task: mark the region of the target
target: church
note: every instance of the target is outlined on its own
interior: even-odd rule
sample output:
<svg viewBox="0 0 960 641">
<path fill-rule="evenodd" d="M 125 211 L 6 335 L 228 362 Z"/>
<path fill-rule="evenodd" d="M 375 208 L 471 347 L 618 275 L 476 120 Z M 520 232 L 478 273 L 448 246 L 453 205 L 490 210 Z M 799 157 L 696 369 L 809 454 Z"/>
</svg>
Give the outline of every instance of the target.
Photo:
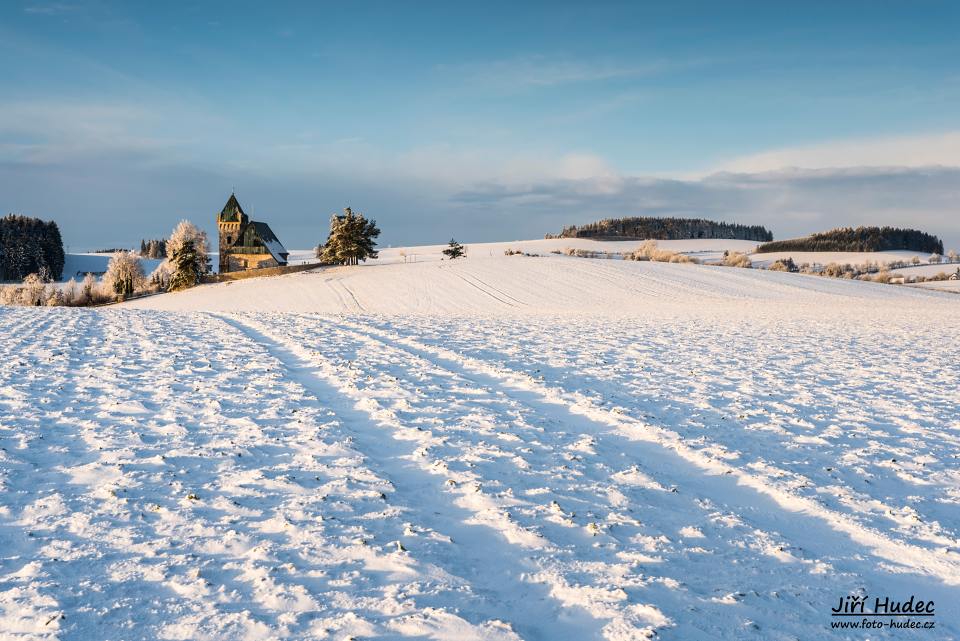
<svg viewBox="0 0 960 641">
<path fill-rule="evenodd" d="M 217 217 L 219 233 L 219 272 L 223 273 L 287 265 L 288 252 L 266 223 L 250 221 L 235 197 L 232 193 L 225 206 Z"/>
</svg>

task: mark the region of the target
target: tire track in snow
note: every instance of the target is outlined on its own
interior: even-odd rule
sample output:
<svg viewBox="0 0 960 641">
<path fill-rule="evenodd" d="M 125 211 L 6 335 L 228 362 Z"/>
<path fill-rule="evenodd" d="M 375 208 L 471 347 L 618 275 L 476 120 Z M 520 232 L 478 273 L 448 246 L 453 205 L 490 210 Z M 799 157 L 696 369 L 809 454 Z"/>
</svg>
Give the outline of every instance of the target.
<svg viewBox="0 0 960 641">
<path fill-rule="evenodd" d="M 650 495 L 633 495 L 639 503 L 626 510 L 623 496 L 615 500 L 619 505 L 610 504 L 604 490 L 612 485 L 613 471 L 605 463 L 616 464 L 622 454 L 622 443 L 594 442 L 597 451 L 581 437 L 588 435 L 603 436 L 603 430 L 591 423 L 574 422 L 572 431 L 565 428 L 572 423 L 561 408 L 509 393 L 511 403 L 520 403 L 520 410 L 531 415 L 546 433 L 527 441 L 522 430 L 509 430 L 514 440 L 521 441 L 513 448 L 514 456 L 528 459 L 528 465 L 505 478 L 492 469 L 493 477 L 477 477 L 486 485 L 506 486 L 510 497 L 526 497 L 535 488 L 542 499 L 540 503 L 535 499 L 515 505 L 528 521 L 532 519 L 536 527 L 563 520 L 565 527 L 551 529 L 554 543 L 576 560 L 567 562 L 553 551 L 543 564 L 550 568 L 539 575 L 557 594 L 573 603 L 588 603 L 592 611 L 609 619 L 610 638 L 619 638 L 617 630 L 640 634 L 653 631 L 649 623 L 658 616 L 669 622 L 659 609 L 669 605 L 670 613 L 679 615 L 693 607 L 720 619 L 731 616 L 713 603 L 698 603 L 700 596 L 716 597 L 712 591 L 726 586 L 728 593 L 747 588 L 738 576 L 704 581 L 687 576 L 688 568 L 675 575 L 681 582 L 692 581 L 691 591 L 673 589 L 666 593 L 650 588 L 650 583 L 660 582 L 660 578 L 649 580 L 641 589 L 635 579 L 621 578 L 630 587 L 633 597 L 624 596 L 622 605 L 603 601 L 611 579 L 623 565 L 624 559 L 641 558 L 650 561 L 649 554 L 638 554 L 637 536 L 648 541 L 661 540 L 664 532 L 673 537 L 695 523 L 706 523 L 723 538 L 707 543 L 716 561 L 732 559 L 735 564 L 744 544 L 759 554 L 754 571 L 781 572 L 787 560 L 802 563 L 803 570 L 814 575 L 823 570 L 817 562 L 793 556 L 802 549 L 779 542 L 778 536 L 748 526 L 732 512 L 717 512 L 714 507 L 684 492 L 682 497 L 659 486 L 654 494 L 667 498 L 651 501 Z M 467 402 L 470 413 L 474 400 L 478 407 L 490 406 L 503 396 L 501 385 L 485 383 L 405 349 L 355 330 L 344 330 L 341 324 L 329 319 L 318 317 L 334 334 L 325 338 L 340 346 L 348 343 L 341 336 L 369 346 L 367 352 L 372 358 L 365 358 L 358 351 L 355 362 L 366 379 L 395 379 L 390 364 L 410 374 L 403 377 L 408 386 L 413 381 L 430 389 L 430 397 L 443 408 Z M 536 448 L 543 437 L 555 444 L 554 452 L 570 451 L 557 436 L 561 432 L 580 436 L 577 443 L 572 443 L 579 455 L 567 461 L 556 461 L 553 476 L 543 466 L 551 461 L 536 461 L 522 453 Z M 590 536 L 582 537 L 583 528 L 573 522 L 570 513 L 553 502 L 551 509 L 543 502 L 542 483 L 550 487 L 550 492 L 568 507 L 572 504 L 587 511 L 587 517 L 611 531 L 594 530 L 592 536 L 601 535 L 598 543 L 590 547 Z M 484 432 L 478 432 L 475 437 L 452 441 L 451 446 L 462 453 L 456 459 L 478 470 L 469 460 L 481 462 L 492 449 L 484 440 Z M 656 531 L 636 520 L 644 514 L 644 508 L 678 513 L 682 522 L 673 529 Z M 708 623 L 682 621 L 675 633 L 684 636 L 717 634 L 722 630 L 739 625 L 740 621 L 711 629 Z M 656 563 L 689 565 L 688 551 L 658 550 Z M 315 340 L 325 335 L 309 330 L 297 333 L 305 327 L 299 322 L 287 335 L 292 340 Z M 815 588 L 805 586 L 804 593 L 795 597 L 810 608 L 813 604 Z M 406 411 L 432 416 L 430 405 L 417 404 Z M 444 423 L 457 422 L 456 416 L 441 414 L 434 419 Z M 424 369 L 421 362 L 437 373 L 449 375 L 446 385 L 434 374 Z M 456 439 L 460 433 L 444 427 L 445 440 Z M 584 575 L 594 575 L 597 585 L 583 585 Z M 619 475 L 644 477 L 633 468 Z M 376 385 L 372 383 L 363 389 L 368 393 L 377 391 Z M 807 585 L 823 582 L 810 576 Z M 675 519 L 661 517 L 657 523 L 671 522 Z M 662 579 L 664 583 L 677 582 L 669 576 Z M 582 564 L 589 558 L 589 572 Z M 652 599 L 658 607 L 644 604 Z M 397 356 L 384 361 L 391 352 Z M 540 485 L 528 487 L 531 481 Z M 449 455 L 439 460 L 451 460 Z"/>
<path fill-rule="evenodd" d="M 354 293 L 346 284 L 343 280 L 339 280 L 338 282 L 340 285 L 347 293 L 359 312 L 364 313 L 365 309 L 363 306 L 358 300 Z"/>
<path fill-rule="evenodd" d="M 258 344 L 285 367 L 291 377 L 314 395 L 318 402 L 332 408 L 338 417 L 352 429 L 355 447 L 369 458 L 371 465 L 391 480 L 400 503 L 423 524 L 435 531 L 452 536 L 456 550 L 445 561 L 431 560 L 451 573 L 462 577 L 477 589 L 483 603 L 470 602 L 469 607 L 489 619 L 509 619 L 514 630 L 527 639 L 594 638 L 599 636 L 600 622 L 584 614 L 566 612 L 561 620 L 544 614 L 544 604 L 554 600 L 543 585 L 525 580 L 526 572 L 537 570 L 523 544 L 505 543 L 490 535 L 487 527 L 471 522 L 472 512 L 455 504 L 435 475 L 444 473 L 442 469 L 425 470 L 416 465 L 416 450 L 431 441 L 431 435 L 418 428 L 404 426 L 393 412 L 345 383 L 335 365 L 319 354 L 282 338 L 259 322 L 240 315 L 210 314 Z M 377 433 L 387 430 L 393 445 Z M 526 545 L 538 545 L 528 540 Z"/>
<path fill-rule="evenodd" d="M 812 500 L 792 494 L 771 484 L 768 478 L 757 476 L 714 459 L 685 444 L 679 435 L 665 428 L 652 425 L 629 416 L 600 408 L 581 394 L 546 385 L 523 373 L 417 341 L 411 337 L 344 320 L 343 324 L 395 346 L 402 345 L 412 354 L 435 362 L 438 367 L 458 367 L 467 378 L 477 377 L 502 386 L 508 392 L 527 394 L 549 404 L 559 405 L 572 416 L 580 416 L 593 423 L 613 428 L 628 437 L 635 447 L 642 445 L 651 458 L 674 455 L 692 473 L 700 477 L 700 487 L 713 502 L 733 508 L 736 513 L 762 514 L 754 509 L 761 504 L 768 510 L 773 506 L 780 515 L 779 523 L 791 526 L 795 540 L 809 540 L 807 532 L 817 531 L 833 540 L 830 550 L 849 548 L 851 542 L 867 547 L 876 558 L 901 572 L 908 572 L 934 579 L 948 586 L 960 586 L 960 559 L 890 538 L 875 530 L 858 523 L 841 513 L 825 508 Z M 845 535 L 846 541 L 838 539 L 836 535 Z M 732 505 L 729 498 L 739 499 Z"/>
<path fill-rule="evenodd" d="M 496 292 L 505 297 L 510 299 L 520 305 L 528 305 L 524 302 L 498 288 L 491 285 L 473 274 L 462 274 L 461 277 L 468 277 L 488 289 Z"/>
<path fill-rule="evenodd" d="M 510 307 L 517 307 L 514 304 L 500 297 L 474 282 L 469 280 L 459 273 L 454 273 L 455 276 L 464 282 L 493 299 Z"/>
</svg>

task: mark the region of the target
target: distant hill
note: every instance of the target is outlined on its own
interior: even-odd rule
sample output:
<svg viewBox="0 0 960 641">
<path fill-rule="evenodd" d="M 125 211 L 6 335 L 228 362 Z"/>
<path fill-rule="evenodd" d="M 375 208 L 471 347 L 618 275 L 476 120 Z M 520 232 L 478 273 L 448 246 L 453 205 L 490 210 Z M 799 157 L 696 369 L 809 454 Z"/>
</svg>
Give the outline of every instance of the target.
<svg viewBox="0 0 960 641">
<path fill-rule="evenodd" d="M 580 226 L 565 227 L 557 238 L 589 238 L 597 240 L 648 239 L 665 240 L 708 239 L 731 239 L 764 242 L 773 240 L 773 234 L 761 225 L 746 225 L 701 219 L 646 217 L 627 217 L 614 219 L 606 219 Z"/>
<path fill-rule="evenodd" d="M 846 227 L 813 234 L 806 237 L 769 242 L 759 246 L 756 252 L 761 253 L 791 251 L 830 252 L 868 252 L 898 250 L 907 250 L 943 254 L 943 243 L 938 237 L 918 230 L 887 227 L 861 227 L 856 228 Z"/>
</svg>

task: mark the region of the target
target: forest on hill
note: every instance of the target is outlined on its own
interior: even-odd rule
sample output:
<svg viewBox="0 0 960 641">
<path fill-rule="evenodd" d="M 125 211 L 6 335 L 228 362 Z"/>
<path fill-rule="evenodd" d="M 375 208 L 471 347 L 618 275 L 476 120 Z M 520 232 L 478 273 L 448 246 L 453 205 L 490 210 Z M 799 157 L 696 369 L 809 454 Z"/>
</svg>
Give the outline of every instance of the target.
<svg viewBox="0 0 960 641">
<path fill-rule="evenodd" d="M 832 252 L 867 252 L 897 250 L 905 250 L 943 254 L 943 243 L 938 237 L 918 230 L 889 227 L 867 227 L 861 226 L 856 228 L 846 227 L 813 234 L 806 237 L 769 242 L 758 247 L 757 252 L 762 253 L 789 251 Z"/>
<path fill-rule="evenodd" d="M 62 238 L 56 222 L 52 221 L 46 222 L 39 219 L 10 214 L 0 219 L 0 280 L 21 280 L 29 274 L 36 273 L 55 280 L 61 278 L 65 260 Z"/>
<path fill-rule="evenodd" d="M 606 219 L 584 225 L 565 227 L 558 236 L 547 235 L 547 238 L 589 238 L 598 240 L 645 239 L 666 240 L 705 239 L 731 239 L 767 242 L 773 239 L 772 233 L 761 225 L 746 225 L 709 220 L 668 217 L 623 217 L 625 218 Z"/>
</svg>

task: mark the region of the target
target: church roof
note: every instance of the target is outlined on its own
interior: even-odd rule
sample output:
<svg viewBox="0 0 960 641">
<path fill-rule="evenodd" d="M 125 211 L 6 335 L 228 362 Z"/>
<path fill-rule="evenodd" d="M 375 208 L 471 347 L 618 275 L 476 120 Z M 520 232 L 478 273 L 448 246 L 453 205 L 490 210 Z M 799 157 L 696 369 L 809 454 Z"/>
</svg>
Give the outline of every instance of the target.
<svg viewBox="0 0 960 641">
<path fill-rule="evenodd" d="M 246 222 L 247 217 L 233 192 L 220 213 L 218 220 L 232 222 L 230 221 Z"/>
<path fill-rule="evenodd" d="M 268 224 L 261 222 L 251 222 L 250 224 L 254 227 L 259 238 L 264 245 L 276 261 L 281 264 L 285 264 L 289 254 L 277 237 L 272 231 Z"/>
</svg>

